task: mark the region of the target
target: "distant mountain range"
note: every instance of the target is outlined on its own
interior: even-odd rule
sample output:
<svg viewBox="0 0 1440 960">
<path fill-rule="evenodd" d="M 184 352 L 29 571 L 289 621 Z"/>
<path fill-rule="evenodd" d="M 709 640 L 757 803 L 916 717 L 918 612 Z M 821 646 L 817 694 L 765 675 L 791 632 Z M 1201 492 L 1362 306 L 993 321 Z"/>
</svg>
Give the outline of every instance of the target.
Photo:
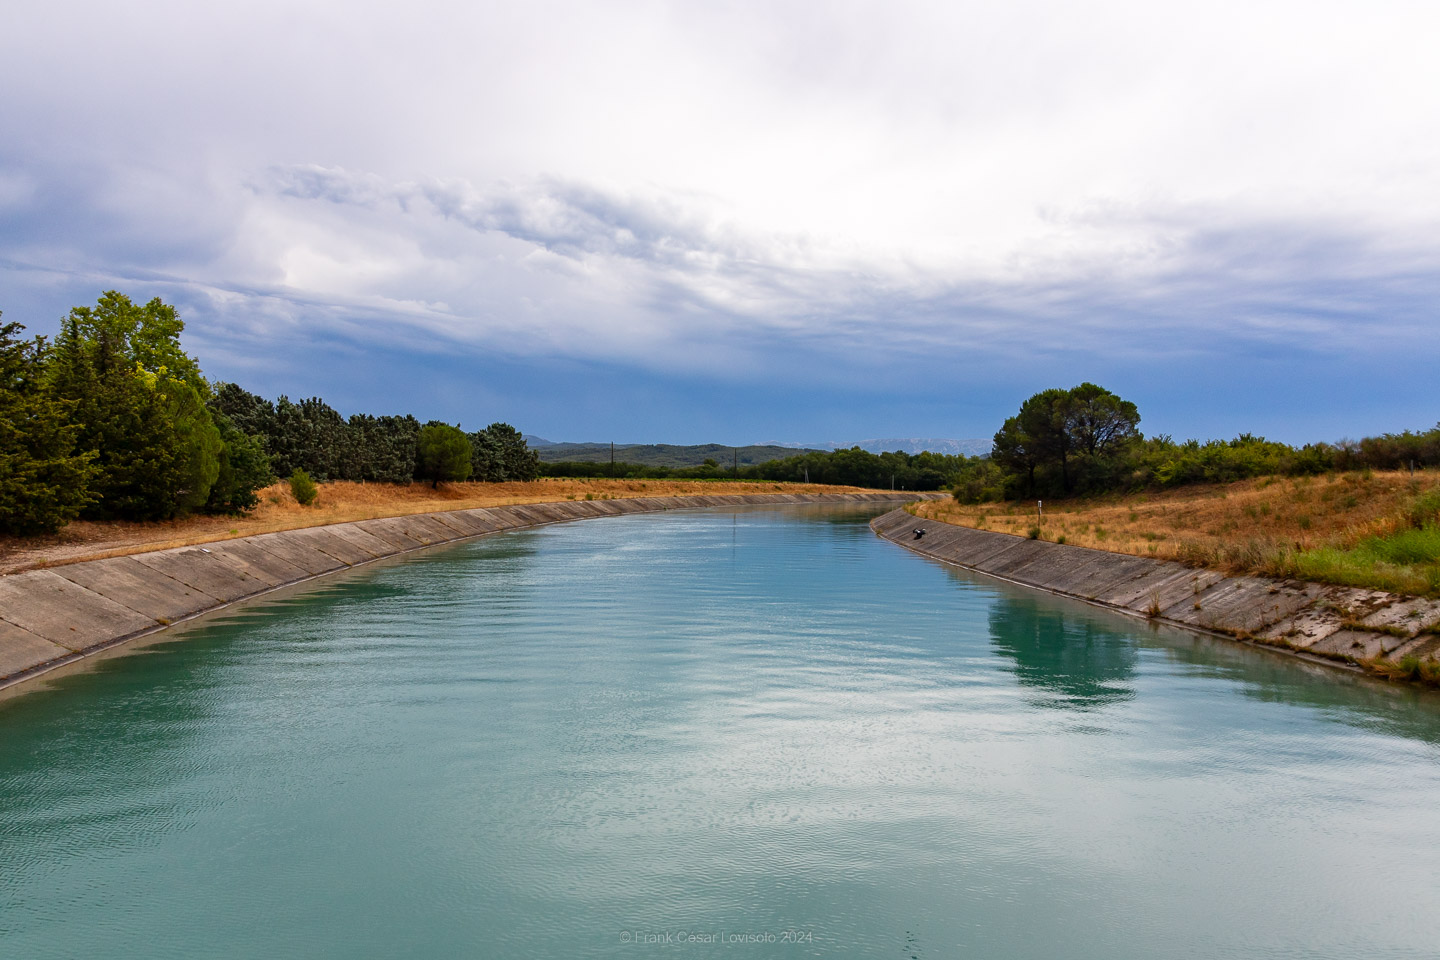
<svg viewBox="0 0 1440 960">
<path fill-rule="evenodd" d="M 814 443 L 776 442 L 735 447 L 718 444 L 683 445 L 614 443 L 614 460 L 651 466 L 683 467 L 698 466 L 709 458 L 726 467 L 737 461 L 742 465 L 752 465 L 796 455 L 809 450 L 828 451 L 857 447 L 873 453 L 900 451 L 913 454 L 925 451 L 944 454 L 973 456 L 990 453 L 991 441 L 987 439 L 888 438 L 855 441 Z M 557 442 L 526 434 L 525 440 L 544 462 L 607 462 L 611 456 L 611 444 L 607 442 Z"/>
<path fill-rule="evenodd" d="M 783 447 L 826 450 L 847 449 L 857 446 L 871 453 L 877 453 L 900 451 L 910 454 L 914 454 L 927 451 L 940 454 L 974 456 L 989 454 L 993 441 L 988 438 L 958 439 L 926 438 L 881 438 L 875 439 L 837 442 L 801 443 L 774 441 L 768 445 Z"/>
</svg>

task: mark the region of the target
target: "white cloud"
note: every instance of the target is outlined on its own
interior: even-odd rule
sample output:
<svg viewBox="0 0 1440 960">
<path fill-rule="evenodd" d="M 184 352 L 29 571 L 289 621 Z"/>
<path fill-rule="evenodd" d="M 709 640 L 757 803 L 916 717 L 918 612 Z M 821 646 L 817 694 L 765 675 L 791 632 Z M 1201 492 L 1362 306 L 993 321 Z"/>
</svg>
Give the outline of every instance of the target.
<svg viewBox="0 0 1440 960">
<path fill-rule="evenodd" d="M 1418 304 L 1435 292 L 1440 192 L 1440 84 L 1430 42 L 1440 24 L 1434 5 L 1406 2 L 1220 2 L 815 3 L 249 4 L 228 7 L 152 2 L 128 6 L 65 1 L 16 10 L 0 41 L 0 122 L 16 135 L 0 148 L 1 253 L 14 262 L 90 275 L 160 278 L 214 294 L 215 318 L 290 313 L 349 328 L 353 312 L 373 338 L 422 337 L 510 350 L 707 366 L 792 343 L 871 359 L 973 345 L 996 352 L 1042 341 L 1061 349 L 1190 350 L 1219 338 L 1311 337 L 1311 346 L 1341 350 L 1416 333 Z"/>
</svg>

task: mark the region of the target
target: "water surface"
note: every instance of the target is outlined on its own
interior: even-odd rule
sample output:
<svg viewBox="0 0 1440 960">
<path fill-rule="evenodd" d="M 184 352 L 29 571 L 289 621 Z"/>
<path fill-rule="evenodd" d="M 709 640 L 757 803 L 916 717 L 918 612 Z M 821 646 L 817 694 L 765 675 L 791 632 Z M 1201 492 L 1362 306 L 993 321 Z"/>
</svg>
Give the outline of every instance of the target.
<svg viewBox="0 0 1440 960">
<path fill-rule="evenodd" d="M 1440 874 L 1440 714 L 1435 697 L 1176 632 L 950 570 L 876 538 L 864 524 L 875 508 L 765 507 L 628 516 L 514 532 L 384 563 L 172 632 L 168 641 L 0 704 L 0 957 L 798 957 L 895 958 L 1435 957 Z"/>
</svg>

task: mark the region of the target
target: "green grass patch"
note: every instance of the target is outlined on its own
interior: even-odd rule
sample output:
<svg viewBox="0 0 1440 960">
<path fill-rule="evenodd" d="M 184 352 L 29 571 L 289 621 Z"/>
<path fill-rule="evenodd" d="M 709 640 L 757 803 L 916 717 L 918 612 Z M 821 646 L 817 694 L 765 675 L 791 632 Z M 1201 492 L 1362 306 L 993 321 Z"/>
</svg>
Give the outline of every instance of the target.
<svg viewBox="0 0 1440 960">
<path fill-rule="evenodd" d="M 1280 561 L 1288 576 L 1349 586 L 1376 588 L 1400 593 L 1435 596 L 1440 595 L 1440 526 L 1421 529 L 1408 529 L 1387 537 L 1371 537 L 1350 550 L 1324 547 L 1292 552 Z"/>
</svg>

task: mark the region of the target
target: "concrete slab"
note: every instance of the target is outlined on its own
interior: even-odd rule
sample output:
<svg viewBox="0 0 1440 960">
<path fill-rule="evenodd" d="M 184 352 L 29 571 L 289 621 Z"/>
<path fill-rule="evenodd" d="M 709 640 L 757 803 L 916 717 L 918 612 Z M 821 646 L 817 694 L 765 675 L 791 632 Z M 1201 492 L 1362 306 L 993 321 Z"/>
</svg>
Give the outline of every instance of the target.
<svg viewBox="0 0 1440 960">
<path fill-rule="evenodd" d="M 353 523 L 345 523 L 319 528 L 315 533 L 317 546 L 338 559 L 349 559 L 339 552 L 332 551 L 332 547 L 324 542 L 324 537 L 332 536 L 345 542 L 348 546 L 365 554 L 365 559 L 376 559 L 394 554 L 396 548 L 392 544 L 373 535 Z M 353 562 L 363 562 L 361 559 Z"/>
<path fill-rule="evenodd" d="M 575 501 L 567 501 L 564 505 L 569 516 L 576 519 L 581 519 L 605 515 L 605 512 L 598 501 L 590 501 L 579 500 Z"/>
<path fill-rule="evenodd" d="M 1208 629 L 1215 629 L 1212 625 L 1214 618 L 1209 612 L 1214 605 L 1225 600 L 1230 593 L 1238 588 L 1236 578 L 1222 577 L 1191 598 L 1186 598 L 1161 613 L 1165 618 L 1195 625 Z"/>
<path fill-rule="evenodd" d="M 207 544 L 210 554 L 235 567 L 245 574 L 263 582 L 272 587 L 300 581 L 309 577 L 307 571 L 268 552 L 246 539 L 237 539 Z"/>
<path fill-rule="evenodd" d="M 299 530 L 248 537 L 244 539 L 267 553 L 279 558 L 299 569 L 309 576 L 314 576 L 345 567 L 349 564 L 316 547 L 314 536 L 308 531 Z"/>
<path fill-rule="evenodd" d="M 1361 588 L 1338 588 L 1331 594 L 1331 601 L 1348 619 L 1362 621 L 1387 607 L 1396 599 L 1395 595 L 1380 591 Z"/>
<path fill-rule="evenodd" d="M 933 543 L 944 545 L 942 554 L 938 546 L 928 547 L 944 559 L 970 566 L 980 566 L 1019 548 L 1025 541 L 1021 538 L 982 531 L 960 529 L 953 539 L 939 536 L 928 524 L 923 527 L 927 532 L 920 542 L 934 538 Z M 922 526 L 916 523 L 911 529 Z"/>
<path fill-rule="evenodd" d="M 562 522 L 576 519 L 578 514 L 564 505 L 556 504 L 536 504 L 528 505 L 524 508 L 527 515 L 537 518 L 541 522 Z"/>
<path fill-rule="evenodd" d="M 1397 660 L 1406 656 L 1416 656 L 1422 658 L 1435 658 L 1440 659 L 1440 635 L 1428 632 L 1409 640 L 1399 641 L 1398 645 L 1389 652 L 1388 657 Z"/>
<path fill-rule="evenodd" d="M 211 554 L 208 547 L 188 547 L 136 555 L 135 561 L 171 578 L 210 595 L 223 602 L 229 602 L 267 590 L 272 584 L 249 575 L 231 563 L 227 563 Z"/>
<path fill-rule="evenodd" d="M 133 557 L 121 557 L 67 565 L 53 570 L 57 575 L 163 624 L 177 621 L 219 605 L 218 598 L 174 579 L 140 563 Z"/>
<path fill-rule="evenodd" d="M 461 512 L 467 522 L 480 534 L 487 534 L 495 532 L 503 528 L 493 516 L 488 508 L 482 508 Z"/>
<path fill-rule="evenodd" d="M 157 621 L 80 586 L 49 571 L 33 571 L 0 578 L 0 619 L 69 650 L 80 651 L 159 626 Z"/>
<path fill-rule="evenodd" d="M 498 528 L 507 530 L 529 525 L 530 521 L 521 514 L 516 507 L 507 505 L 498 507 L 486 508 L 492 521 L 496 523 Z"/>
<path fill-rule="evenodd" d="M 0 621 L 0 681 L 25 671 L 65 657 L 73 656 L 73 651 L 4 621 Z"/>
<path fill-rule="evenodd" d="M 539 505 L 514 505 L 506 508 L 510 515 L 518 520 L 521 525 L 528 526 L 538 525 L 550 522 L 550 519 Z M 596 503 L 602 504 L 601 508 L 606 514 L 617 515 L 619 511 L 610 506 L 609 502 L 597 501 Z"/>
<path fill-rule="evenodd" d="M 406 534 L 427 544 L 437 544 L 450 542 L 461 537 L 455 530 L 438 521 L 429 514 L 417 514 L 396 519 L 400 522 L 401 528 Z"/>
<path fill-rule="evenodd" d="M 489 532 L 485 527 L 477 522 L 471 515 L 464 511 L 436 513 L 431 515 L 434 520 L 452 530 L 455 537 L 460 538 L 474 537 Z"/>
<path fill-rule="evenodd" d="M 1070 592 L 1069 588 L 1083 575 L 1088 576 L 1102 565 L 1108 565 L 1108 558 L 1096 555 L 1095 551 L 1066 545 L 1046 544 L 1034 551 L 1031 558 L 1019 564 L 1011 564 L 1008 576 L 1019 581 L 1047 588 Z"/>
<path fill-rule="evenodd" d="M 1195 610 L 1193 601 L 1187 610 L 1183 601 L 1174 608 L 1175 614 L 1166 611 L 1165 616 L 1184 622 L 1200 624 L 1208 628 L 1234 632 L 1254 633 L 1283 618 L 1287 612 L 1293 613 L 1297 606 L 1289 603 L 1279 592 L 1271 593 L 1273 581 L 1249 577 L 1230 577 L 1223 583 L 1201 593 L 1196 599 L 1201 605 L 1201 610 Z"/>
<path fill-rule="evenodd" d="M 1023 572 L 1027 567 L 1036 562 L 1043 562 L 1047 556 L 1051 545 L 1031 540 L 1022 540 L 1012 549 L 989 559 L 986 563 L 987 571 L 1012 579 L 1023 580 L 1015 574 Z"/>
<path fill-rule="evenodd" d="M 1415 598 L 1398 598 L 1368 615 L 1361 621 L 1364 625 L 1374 627 L 1391 627 L 1401 629 L 1413 636 L 1420 630 L 1436 624 L 1440 624 L 1440 600 L 1430 600 Z"/>
<path fill-rule="evenodd" d="M 387 556 L 415 549 L 425 545 L 422 541 L 405 533 L 402 527 L 392 519 L 387 518 L 354 522 L 353 526 L 387 545 L 387 549 L 382 555 Z"/>
<path fill-rule="evenodd" d="M 907 522 L 933 524 L 938 530 L 950 525 L 941 524 L 935 521 L 921 521 L 902 510 L 895 510 L 872 519 L 870 525 L 873 530 L 883 536 L 892 534 L 904 528 Z"/>
<path fill-rule="evenodd" d="M 1153 561 L 1120 555 L 1113 555 L 1115 559 L 1087 568 L 1072 587 L 1076 595 L 1102 602 L 1109 602 L 1101 598 L 1115 596 L 1128 596 L 1146 576 L 1153 575 L 1156 569 Z"/>
<path fill-rule="evenodd" d="M 1129 589 L 1116 590 L 1112 594 L 1112 603 L 1139 612 L 1150 612 L 1152 607 L 1160 611 L 1194 594 L 1197 586 L 1193 578 L 1194 571 L 1176 564 L 1162 564 L 1155 569 L 1153 573 L 1133 583 Z"/>
<path fill-rule="evenodd" d="M 1397 638 L 1384 634 L 1347 630 L 1337 631 L 1307 648 L 1314 652 L 1353 657 L 1357 659 L 1369 659 L 1383 655 L 1390 649 L 1399 645 L 1401 641 Z"/>
<path fill-rule="evenodd" d="M 1306 649 L 1342 629 L 1343 618 L 1333 611 L 1312 605 L 1262 630 L 1257 636 L 1268 639 L 1283 639 L 1297 648 Z"/>
</svg>

